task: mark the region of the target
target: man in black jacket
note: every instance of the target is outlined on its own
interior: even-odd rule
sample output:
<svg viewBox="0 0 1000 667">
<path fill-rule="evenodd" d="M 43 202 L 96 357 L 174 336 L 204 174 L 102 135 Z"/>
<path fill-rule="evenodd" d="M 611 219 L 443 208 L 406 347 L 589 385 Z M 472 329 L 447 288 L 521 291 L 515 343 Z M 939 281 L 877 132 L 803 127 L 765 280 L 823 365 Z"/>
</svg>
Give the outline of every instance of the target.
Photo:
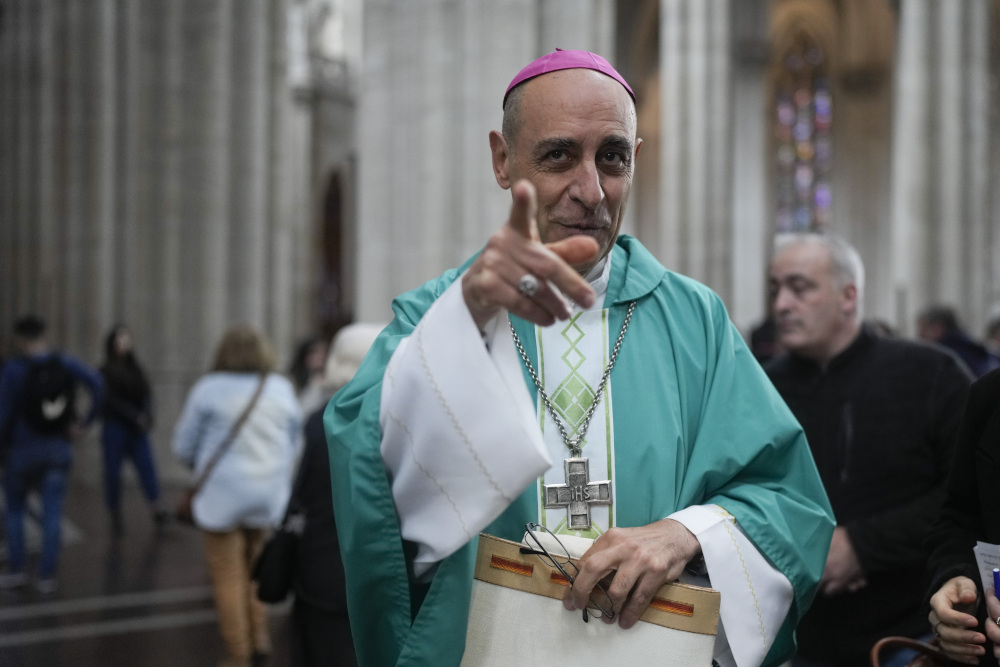
<svg viewBox="0 0 1000 667">
<path fill-rule="evenodd" d="M 770 269 L 769 291 L 779 342 L 788 353 L 767 365 L 768 374 L 804 429 L 838 522 L 816 600 L 798 628 L 799 648 L 796 665 L 866 665 L 872 644 L 885 635 L 919 636 L 929 633 L 922 597 L 923 568 L 928 554 L 923 546 L 927 526 L 940 506 L 963 401 L 971 378 L 953 355 L 922 343 L 880 336 L 862 323 L 863 266 L 855 249 L 842 240 L 827 235 L 803 234 L 779 236 Z"/>
</svg>

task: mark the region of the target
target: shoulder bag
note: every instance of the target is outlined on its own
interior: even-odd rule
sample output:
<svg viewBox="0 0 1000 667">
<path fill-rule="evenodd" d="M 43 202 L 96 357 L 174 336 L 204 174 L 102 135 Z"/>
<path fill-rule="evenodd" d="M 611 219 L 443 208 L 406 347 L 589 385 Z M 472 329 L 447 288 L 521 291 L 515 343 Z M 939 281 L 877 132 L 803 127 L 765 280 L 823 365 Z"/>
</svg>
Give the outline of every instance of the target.
<svg viewBox="0 0 1000 667">
<path fill-rule="evenodd" d="M 916 656 L 905 667 L 934 667 L 939 666 L 944 667 L 957 664 L 953 662 L 936 643 L 936 639 L 930 643 L 921 640 L 898 636 L 890 636 L 877 641 L 870 653 L 870 660 L 872 667 L 881 667 L 881 655 L 883 651 L 896 650 L 906 648 L 911 649 L 917 652 Z"/>
<path fill-rule="evenodd" d="M 286 512 L 284 519 L 267 541 L 254 564 L 251 578 L 257 582 L 257 598 L 263 602 L 274 604 L 284 601 L 294 586 L 299 543 L 304 526 L 305 517 L 293 495 Z"/>
</svg>

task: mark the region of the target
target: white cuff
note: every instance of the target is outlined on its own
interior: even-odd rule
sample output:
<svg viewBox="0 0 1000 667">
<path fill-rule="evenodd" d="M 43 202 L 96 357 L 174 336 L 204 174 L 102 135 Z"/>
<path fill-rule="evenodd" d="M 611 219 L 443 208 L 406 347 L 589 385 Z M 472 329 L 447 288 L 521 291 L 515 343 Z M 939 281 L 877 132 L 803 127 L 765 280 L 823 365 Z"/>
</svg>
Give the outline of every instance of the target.
<svg viewBox="0 0 1000 667">
<path fill-rule="evenodd" d="M 686 508 L 669 516 L 686 526 L 700 542 L 712 587 L 721 592 L 720 625 L 716 648 L 716 659 L 721 665 L 734 664 L 740 667 L 761 664 L 782 626 L 792 603 L 794 591 L 788 579 L 768 562 L 742 530 L 730 514 L 716 504 Z"/>
</svg>

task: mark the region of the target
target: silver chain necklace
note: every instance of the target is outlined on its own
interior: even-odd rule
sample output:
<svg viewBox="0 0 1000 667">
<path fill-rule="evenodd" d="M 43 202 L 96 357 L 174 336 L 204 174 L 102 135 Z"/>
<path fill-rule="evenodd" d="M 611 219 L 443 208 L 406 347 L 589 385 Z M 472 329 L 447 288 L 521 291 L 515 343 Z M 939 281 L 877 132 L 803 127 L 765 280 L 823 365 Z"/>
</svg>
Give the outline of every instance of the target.
<svg viewBox="0 0 1000 667">
<path fill-rule="evenodd" d="M 528 357 L 520 339 L 508 314 L 508 323 L 517 349 L 548 411 L 552 417 L 565 444 L 570 451 L 572 457 L 581 457 L 582 451 L 580 444 L 584 437 L 604 391 L 620 350 L 636 304 L 634 300 L 629 305 L 622 327 L 615 344 L 607 366 L 604 372 L 594 396 L 593 402 L 586 413 L 577 438 L 571 438 L 544 389 L 535 370 Z"/>
</svg>

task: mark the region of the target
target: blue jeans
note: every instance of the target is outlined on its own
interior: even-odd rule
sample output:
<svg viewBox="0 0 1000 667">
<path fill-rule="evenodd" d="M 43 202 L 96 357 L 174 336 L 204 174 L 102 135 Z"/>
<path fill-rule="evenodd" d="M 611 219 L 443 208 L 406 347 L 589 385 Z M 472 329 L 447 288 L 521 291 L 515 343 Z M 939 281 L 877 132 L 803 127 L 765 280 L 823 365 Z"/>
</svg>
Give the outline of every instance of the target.
<svg viewBox="0 0 1000 667">
<path fill-rule="evenodd" d="M 61 522 L 63 503 L 66 491 L 69 468 L 64 466 L 33 467 L 21 468 L 10 464 L 5 474 L 4 485 L 6 496 L 6 526 L 10 571 L 16 573 L 24 572 L 26 564 L 26 554 L 24 534 L 24 518 L 28 492 L 34 487 L 38 487 L 42 502 L 42 555 L 37 574 L 39 579 L 53 578 L 56 570 L 61 541 Z"/>
<path fill-rule="evenodd" d="M 135 467 L 142 487 L 146 497 L 151 504 L 159 500 L 160 492 L 148 434 L 117 420 L 106 418 L 103 425 L 102 435 L 105 500 L 108 510 L 114 513 L 119 513 L 121 504 L 121 470 L 125 457 L 130 458 Z"/>
</svg>

